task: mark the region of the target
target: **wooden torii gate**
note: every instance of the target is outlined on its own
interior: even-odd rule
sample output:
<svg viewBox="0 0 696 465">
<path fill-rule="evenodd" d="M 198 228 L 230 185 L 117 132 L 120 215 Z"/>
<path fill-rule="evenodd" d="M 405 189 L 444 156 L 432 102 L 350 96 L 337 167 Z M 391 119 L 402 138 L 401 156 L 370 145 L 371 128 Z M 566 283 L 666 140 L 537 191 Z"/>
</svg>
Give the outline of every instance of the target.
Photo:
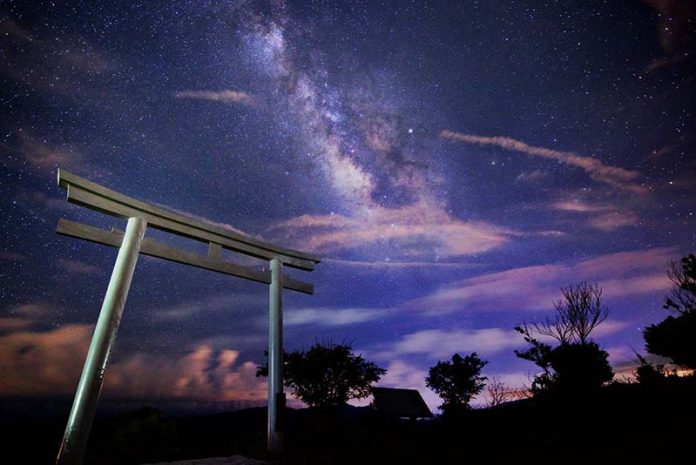
<svg viewBox="0 0 696 465">
<path fill-rule="evenodd" d="M 82 463 L 111 349 L 117 332 L 138 256 L 142 254 L 263 283 L 269 284 L 269 312 L 268 447 L 269 452 L 276 454 L 282 450 L 283 432 L 278 420 L 285 403 L 282 374 L 283 358 L 282 333 L 282 288 L 312 295 L 314 285 L 293 279 L 282 274 L 283 265 L 310 272 L 321 259 L 310 254 L 277 246 L 213 224 L 134 199 L 78 176 L 58 169 L 58 185 L 67 190 L 67 201 L 114 216 L 128 219 L 125 231 L 105 230 L 61 218 L 56 230 L 60 234 L 118 248 L 118 254 L 90 345 L 57 458 L 58 465 L 78 465 Z M 208 252 L 206 256 L 178 249 L 143 237 L 147 226 L 208 244 Z M 260 269 L 239 265 L 221 259 L 222 248 L 267 261 L 269 265 Z"/>
</svg>

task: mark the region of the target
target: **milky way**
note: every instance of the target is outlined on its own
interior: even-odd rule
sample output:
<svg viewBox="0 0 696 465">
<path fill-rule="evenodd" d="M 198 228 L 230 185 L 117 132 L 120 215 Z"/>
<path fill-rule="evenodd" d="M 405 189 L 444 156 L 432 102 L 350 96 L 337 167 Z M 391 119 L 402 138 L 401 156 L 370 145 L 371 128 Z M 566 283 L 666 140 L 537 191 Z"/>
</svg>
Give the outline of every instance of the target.
<svg viewBox="0 0 696 465">
<path fill-rule="evenodd" d="M 694 7 L 656 0 L 649 2 L 582 2 L 577 5 L 531 2 L 274 2 L 149 2 L 122 6 L 8 2 L 0 7 L 1 167 L 0 395 L 52 395 L 73 393 L 116 251 L 54 234 L 60 216 L 103 227 L 123 227 L 122 221 L 69 205 L 54 182 L 58 166 L 132 196 L 216 222 L 276 243 L 321 255 L 323 261 L 312 274 L 289 272 L 315 284 L 315 296 L 285 294 L 286 346 L 294 350 L 321 341 L 349 342 L 366 357 L 389 370 L 381 385 L 419 388 L 433 408 L 439 401 L 423 386 L 427 368 L 454 353 L 475 352 L 490 361 L 485 370 L 515 388 L 527 384 L 533 367 L 513 355 L 524 343 L 511 328 L 549 314 L 563 287 L 583 281 L 598 282 L 611 314 L 595 335 L 619 373 L 629 373 L 634 350 L 642 351 L 641 327 L 665 318 L 662 302 L 667 291 L 666 265 L 696 248 L 694 134 Z M 253 376 L 266 344 L 267 290 L 264 286 L 143 257 L 139 262 L 104 390 L 105 398 L 261 402 L 265 397 L 265 384 Z M 204 254 L 204 245 L 175 239 L 174 244 Z M 164 232 L 148 231 L 152 238 L 172 242 Z"/>
</svg>

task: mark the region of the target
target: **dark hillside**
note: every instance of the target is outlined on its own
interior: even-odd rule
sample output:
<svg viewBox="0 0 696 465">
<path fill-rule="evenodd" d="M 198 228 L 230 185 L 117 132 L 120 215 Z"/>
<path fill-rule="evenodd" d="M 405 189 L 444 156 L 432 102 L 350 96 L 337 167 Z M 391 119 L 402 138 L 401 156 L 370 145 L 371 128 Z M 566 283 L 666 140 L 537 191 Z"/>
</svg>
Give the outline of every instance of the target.
<svg viewBox="0 0 696 465">
<path fill-rule="evenodd" d="M 634 384 L 613 384 L 595 395 L 570 401 L 554 400 L 545 401 L 523 400 L 488 409 L 472 410 L 457 418 L 412 422 L 379 417 L 367 408 L 344 407 L 332 412 L 313 409 L 289 410 L 287 416 L 287 453 L 282 463 L 295 464 L 423 464 L 427 463 L 528 464 L 587 464 L 684 463 L 678 459 L 689 446 L 696 432 L 696 380 L 692 378 L 666 380 L 664 384 L 650 389 Z M 90 444 L 87 463 L 122 465 L 200 457 L 228 456 L 238 454 L 259 458 L 264 458 L 265 438 L 265 408 L 255 408 L 213 415 L 168 417 L 151 408 L 145 407 L 121 416 L 97 418 Z M 7 456 L 21 458 L 23 463 L 51 464 L 62 433 L 64 417 L 25 417 L 3 415 L 0 430 Z"/>
</svg>

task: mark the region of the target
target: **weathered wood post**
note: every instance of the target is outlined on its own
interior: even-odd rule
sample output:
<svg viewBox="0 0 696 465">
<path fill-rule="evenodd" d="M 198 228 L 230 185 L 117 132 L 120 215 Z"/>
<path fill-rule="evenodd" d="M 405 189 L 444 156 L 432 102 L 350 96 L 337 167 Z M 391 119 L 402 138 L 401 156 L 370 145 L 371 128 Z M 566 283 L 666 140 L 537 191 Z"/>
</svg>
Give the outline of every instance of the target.
<svg viewBox="0 0 696 465">
<path fill-rule="evenodd" d="M 282 290 L 283 286 L 282 263 L 279 258 L 275 257 L 270 262 L 271 281 L 269 288 L 269 361 L 268 394 L 267 449 L 270 454 L 278 456 L 283 450 L 283 424 L 285 401 L 283 386 L 283 351 Z"/>
<path fill-rule="evenodd" d="M 57 458 L 57 465 L 78 465 L 82 463 L 87 443 L 111 350 L 116 336 L 146 227 L 146 221 L 138 217 L 130 217 L 127 225 L 93 335 L 64 434 L 63 440 Z"/>
</svg>

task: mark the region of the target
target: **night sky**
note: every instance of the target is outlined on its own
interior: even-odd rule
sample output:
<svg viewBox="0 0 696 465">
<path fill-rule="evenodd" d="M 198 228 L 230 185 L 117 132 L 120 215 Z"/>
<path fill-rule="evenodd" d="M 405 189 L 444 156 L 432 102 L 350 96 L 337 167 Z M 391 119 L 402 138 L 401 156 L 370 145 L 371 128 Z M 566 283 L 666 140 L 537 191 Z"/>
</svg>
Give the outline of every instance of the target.
<svg viewBox="0 0 696 465">
<path fill-rule="evenodd" d="M 594 333 L 621 378 L 643 347 L 641 329 L 666 317 L 662 304 L 670 285 L 665 273 L 668 263 L 696 249 L 695 3 L 664 0 L 559 2 L 493 0 L 458 2 L 113 2 L 1 2 L 0 15 L 0 396 L 73 394 L 117 250 L 56 235 L 55 227 L 60 216 L 105 228 L 125 228 L 125 221 L 68 204 L 55 181 L 58 166 L 139 199 L 222 223 L 277 244 L 319 254 L 323 260 L 312 273 L 289 269 L 292 276 L 315 284 L 315 296 L 284 291 L 286 349 L 306 348 L 315 342 L 344 342 L 389 371 L 379 385 L 418 388 L 433 408 L 440 402 L 423 384 L 429 367 L 455 353 L 476 352 L 489 362 L 483 372 L 517 388 L 529 383 L 535 367 L 513 355 L 525 345 L 513 326 L 549 315 L 562 287 L 585 281 L 598 282 L 611 315 Z M 143 400 L 253 403 L 266 399 L 265 380 L 253 376 L 267 343 L 268 286 L 143 256 L 138 262 L 102 397 Z M 149 229 L 146 235 L 203 254 L 207 246 Z"/>
</svg>

